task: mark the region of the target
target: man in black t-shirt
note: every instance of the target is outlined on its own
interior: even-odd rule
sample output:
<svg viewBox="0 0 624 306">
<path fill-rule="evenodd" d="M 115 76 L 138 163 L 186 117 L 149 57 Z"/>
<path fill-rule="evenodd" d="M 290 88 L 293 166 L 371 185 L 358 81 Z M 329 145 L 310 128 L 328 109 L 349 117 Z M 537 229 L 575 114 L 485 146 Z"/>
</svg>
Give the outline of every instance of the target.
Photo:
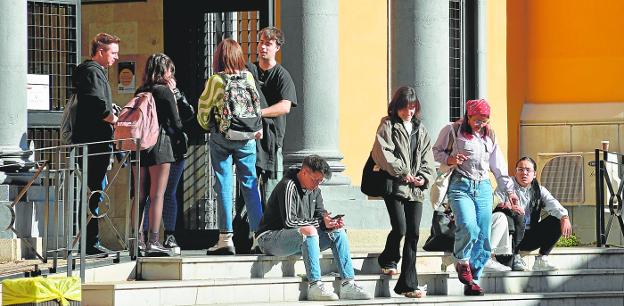
<svg viewBox="0 0 624 306">
<path fill-rule="evenodd" d="M 256 82 L 256 87 L 260 89 L 259 94 L 262 108 L 263 138 L 256 142 L 257 147 L 256 166 L 261 198 L 264 208 L 269 198 L 273 190 L 283 175 L 283 158 L 282 153 L 283 141 L 286 130 L 286 114 L 290 113 L 290 108 L 297 105 L 295 85 L 288 71 L 276 61 L 276 55 L 284 43 L 284 37 L 281 31 L 274 27 L 266 27 L 259 32 L 258 55 L 258 61 L 254 63 L 247 63 L 247 68 L 252 74 Z M 243 254 L 251 252 L 253 247 L 252 236 L 249 228 L 243 199 L 238 195 L 236 203 L 236 215 L 233 221 L 234 231 L 234 244 L 238 254 Z"/>
<path fill-rule="evenodd" d="M 248 64 L 248 68 L 253 74 L 260 88 L 263 95 L 266 99 L 266 103 L 262 109 L 264 137 L 261 141 L 257 142 L 258 152 L 257 160 L 258 178 L 260 183 L 262 200 L 265 205 L 272 191 L 283 176 L 283 158 L 282 153 L 283 141 L 286 130 L 286 114 L 290 113 L 290 108 L 297 105 L 295 85 L 288 71 L 276 61 L 276 55 L 284 43 L 283 33 L 275 27 L 266 27 L 259 32 L 258 55 L 258 61 L 253 64 Z"/>
</svg>

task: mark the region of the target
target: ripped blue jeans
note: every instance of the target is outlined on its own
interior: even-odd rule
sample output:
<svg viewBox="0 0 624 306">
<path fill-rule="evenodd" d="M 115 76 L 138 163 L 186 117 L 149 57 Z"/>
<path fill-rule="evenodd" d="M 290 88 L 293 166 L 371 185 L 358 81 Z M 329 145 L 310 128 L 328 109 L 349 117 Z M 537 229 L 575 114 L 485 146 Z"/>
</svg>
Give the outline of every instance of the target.
<svg viewBox="0 0 624 306">
<path fill-rule="evenodd" d="M 281 256 L 302 255 L 306 270 L 307 276 L 309 282 L 314 282 L 321 279 L 320 252 L 325 250 L 331 248 L 335 262 L 338 268 L 342 280 L 350 280 L 354 279 L 354 272 L 351 259 L 348 239 L 345 230 L 341 229 L 327 232 L 317 228 L 318 236 L 305 236 L 299 232 L 298 228 L 275 230 L 264 232 L 258 239 L 258 244 L 263 252 L 268 255 Z"/>
<path fill-rule="evenodd" d="M 478 280 L 482 274 L 484 265 L 490 257 L 491 252 L 490 239 L 490 233 L 492 212 L 493 192 L 491 184 L 489 180 L 475 181 L 458 174 L 454 174 L 451 178 L 447 195 L 452 209 L 455 215 L 456 228 L 453 254 L 456 260 L 461 261 L 469 261 L 472 271 L 473 279 Z"/>
</svg>

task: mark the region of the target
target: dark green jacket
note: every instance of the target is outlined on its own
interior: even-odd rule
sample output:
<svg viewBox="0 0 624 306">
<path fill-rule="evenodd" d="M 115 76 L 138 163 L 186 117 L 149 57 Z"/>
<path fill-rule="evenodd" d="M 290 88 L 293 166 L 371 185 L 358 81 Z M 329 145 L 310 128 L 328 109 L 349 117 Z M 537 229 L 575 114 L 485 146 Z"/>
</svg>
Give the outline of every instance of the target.
<svg viewBox="0 0 624 306">
<path fill-rule="evenodd" d="M 424 190 L 428 189 L 435 176 L 434 158 L 431 147 L 431 140 L 427 130 L 419 120 L 412 120 L 413 128 L 410 136 L 403 124 L 398 120 L 388 117 L 383 117 L 378 128 L 372 152 L 373 159 L 377 165 L 395 178 L 393 185 L 393 190 L 392 194 L 401 198 L 411 201 L 417 201 L 422 202 L 424 199 Z M 403 181 L 403 178 L 409 174 L 416 176 L 421 175 L 426 181 L 423 186 L 416 187 Z M 414 139 L 417 141 L 415 150 L 410 150 L 410 139 Z"/>
</svg>

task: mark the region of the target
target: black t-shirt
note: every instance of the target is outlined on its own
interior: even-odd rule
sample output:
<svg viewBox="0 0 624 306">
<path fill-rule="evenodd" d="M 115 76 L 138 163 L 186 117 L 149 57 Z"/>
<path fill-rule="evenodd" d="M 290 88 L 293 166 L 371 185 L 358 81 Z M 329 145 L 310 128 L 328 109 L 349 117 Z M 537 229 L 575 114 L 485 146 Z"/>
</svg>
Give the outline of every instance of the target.
<svg viewBox="0 0 624 306">
<path fill-rule="evenodd" d="M 258 62 L 253 63 L 257 69 L 258 82 L 260 85 L 262 92 L 266 99 L 268 106 L 271 106 L 282 100 L 288 100 L 292 102 L 291 107 L 297 107 L 297 100 L 295 86 L 293 81 L 288 71 L 278 63 L 273 67 L 266 71 L 262 70 Z M 278 144 L 281 148 L 283 145 L 283 141 L 285 133 L 286 123 L 286 116 L 279 116 L 274 119 Z"/>
</svg>

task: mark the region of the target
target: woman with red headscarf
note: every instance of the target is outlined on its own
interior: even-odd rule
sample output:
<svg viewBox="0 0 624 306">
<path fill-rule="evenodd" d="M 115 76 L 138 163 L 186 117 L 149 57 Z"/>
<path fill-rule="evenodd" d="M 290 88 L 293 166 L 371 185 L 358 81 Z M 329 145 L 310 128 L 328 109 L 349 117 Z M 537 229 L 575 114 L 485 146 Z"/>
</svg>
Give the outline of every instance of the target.
<svg viewBox="0 0 624 306">
<path fill-rule="evenodd" d="M 508 197 L 513 202 L 517 202 L 517 197 L 514 192 L 513 181 L 508 175 L 507 165 L 495 139 L 493 131 L 488 123 L 490 118 L 490 107 L 485 99 L 467 101 L 465 116 L 457 122 L 450 124 L 442 129 L 436 142 L 433 147 L 434 156 L 436 161 L 451 166 L 456 166 L 450 181 L 447 195 L 451 208 L 455 214 L 456 229 L 453 255 L 459 280 L 465 285 L 464 290 L 464 295 L 483 295 L 483 291 L 478 282 L 485 264 L 490 258 L 491 248 L 489 240 L 492 212 L 493 190 L 489 178 L 489 171 L 493 172 L 498 184 L 506 187 Z"/>
</svg>

